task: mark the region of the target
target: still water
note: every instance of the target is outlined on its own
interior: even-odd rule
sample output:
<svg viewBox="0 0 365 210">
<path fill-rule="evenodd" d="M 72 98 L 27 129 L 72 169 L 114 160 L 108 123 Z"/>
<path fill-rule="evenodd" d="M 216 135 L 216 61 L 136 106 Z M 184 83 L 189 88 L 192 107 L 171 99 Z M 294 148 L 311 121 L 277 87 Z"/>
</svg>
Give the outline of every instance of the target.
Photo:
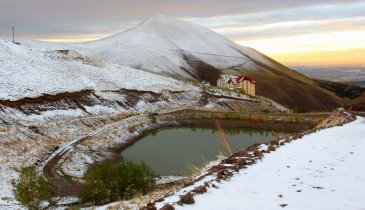
<svg viewBox="0 0 365 210">
<path fill-rule="evenodd" d="M 228 155 L 229 153 L 227 149 L 223 144 L 218 131 L 214 128 L 194 127 L 188 127 L 168 128 L 162 129 L 152 132 L 137 142 L 126 150 L 122 152 L 122 156 L 126 159 L 134 161 L 144 161 L 155 170 L 157 175 L 188 175 L 192 171 L 191 166 L 201 167 L 211 161 L 216 160 L 219 154 Z M 230 147 L 233 152 L 243 149 L 255 143 L 262 143 L 278 135 L 285 135 L 286 133 L 269 130 L 246 128 L 224 128 L 225 134 L 228 140 Z"/>
</svg>

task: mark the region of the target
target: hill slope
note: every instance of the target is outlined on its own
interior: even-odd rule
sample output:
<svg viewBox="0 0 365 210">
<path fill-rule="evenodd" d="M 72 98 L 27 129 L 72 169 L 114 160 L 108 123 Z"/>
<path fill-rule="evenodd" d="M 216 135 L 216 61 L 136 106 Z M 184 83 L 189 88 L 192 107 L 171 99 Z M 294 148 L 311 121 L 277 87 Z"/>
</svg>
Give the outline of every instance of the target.
<svg viewBox="0 0 365 210">
<path fill-rule="evenodd" d="M 363 111 L 364 113 L 365 109 L 365 93 L 360 96 L 352 100 L 348 103 L 346 107 L 348 110 L 355 111 Z"/>
<path fill-rule="evenodd" d="M 162 16 L 156 16 L 127 31 L 97 41 L 79 44 L 78 48 L 87 54 L 101 58 L 111 62 L 125 65 L 162 75 L 195 80 L 208 80 L 214 85 L 221 71 L 228 72 L 237 71 L 257 77 L 257 94 L 271 98 L 289 107 L 301 107 L 313 110 L 330 110 L 341 105 L 343 101 L 333 94 L 317 86 L 314 81 L 288 68 L 251 48 L 239 46 L 233 42 L 206 28 L 173 18 Z"/>
<path fill-rule="evenodd" d="M 197 106 L 201 107 L 208 106 L 212 108 L 218 106 L 228 111 L 243 110 L 253 112 L 268 109 L 273 111 L 277 110 L 265 100 L 253 100 L 246 97 L 234 97 L 229 95 L 207 92 L 184 82 L 163 76 L 116 64 L 110 63 L 80 54 L 72 50 L 67 53 L 57 50 L 41 49 L 13 43 L 9 41 L 0 40 L 0 126 L 11 124 L 16 120 L 23 120 L 27 121 L 58 118 L 87 116 L 138 111 L 159 111 L 187 106 Z"/>
<path fill-rule="evenodd" d="M 343 100 L 332 93 L 317 86 L 313 80 L 288 68 L 251 48 L 239 46 L 235 43 L 208 29 L 197 25 L 173 18 L 159 15 L 140 24 L 129 30 L 97 41 L 82 43 L 65 44 L 43 43 L 47 47 L 59 48 L 61 47 L 74 48 L 85 54 L 103 59 L 109 62 L 128 66 L 161 75 L 190 80 L 206 80 L 215 85 L 217 79 L 222 72 L 239 72 L 257 77 L 257 94 L 270 98 L 286 106 L 293 108 L 298 107 L 313 110 L 331 110 L 343 104 Z"/>
<path fill-rule="evenodd" d="M 176 80 L 124 66 L 104 62 L 90 57 L 84 56 L 72 50 L 66 55 L 58 51 L 35 48 L 14 44 L 9 41 L 0 40 L 0 126 L 3 120 L 7 125 L 7 119 L 13 118 L 29 120 L 46 117 L 69 116 L 77 117 L 81 115 L 121 112 L 128 110 L 140 110 L 166 107 L 169 103 L 171 106 L 199 102 L 202 95 L 200 89 L 185 84 Z"/>
</svg>

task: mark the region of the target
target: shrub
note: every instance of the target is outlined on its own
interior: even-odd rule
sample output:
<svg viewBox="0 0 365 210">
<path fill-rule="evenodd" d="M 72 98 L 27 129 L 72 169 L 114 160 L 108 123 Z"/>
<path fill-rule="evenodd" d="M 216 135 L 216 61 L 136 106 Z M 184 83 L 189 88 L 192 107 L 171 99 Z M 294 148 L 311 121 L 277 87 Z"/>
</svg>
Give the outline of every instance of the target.
<svg viewBox="0 0 365 210">
<path fill-rule="evenodd" d="M 54 194 L 54 188 L 42 175 L 38 174 L 35 166 L 30 166 L 32 167 L 27 167 L 22 169 L 20 173 L 20 178 L 18 183 L 16 184 L 14 192 L 16 199 L 25 206 L 32 210 L 33 209 L 42 209 L 40 205 L 43 201 L 50 201 Z"/>
<path fill-rule="evenodd" d="M 137 129 L 138 125 L 131 125 L 129 126 L 128 126 L 127 130 L 131 133 L 135 132 Z"/>
<path fill-rule="evenodd" d="M 148 115 L 148 119 L 149 119 L 151 123 L 156 123 L 157 122 L 157 118 L 155 117 L 159 114 L 155 113 L 152 113 Z"/>
<path fill-rule="evenodd" d="M 294 107 L 293 110 L 294 113 L 306 113 L 310 112 L 307 108 L 301 107 Z"/>
<path fill-rule="evenodd" d="M 266 114 L 270 113 L 272 112 L 268 109 L 264 109 L 262 112 Z"/>
<path fill-rule="evenodd" d="M 155 175 L 152 169 L 143 162 L 139 163 L 135 163 L 131 161 L 124 161 L 120 163 L 112 163 L 111 161 L 107 161 L 102 164 L 95 164 L 91 165 L 83 177 L 84 183 L 80 191 L 80 198 L 82 202 L 87 203 L 101 204 L 116 201 L 120 198 L 127 199 L 138 193 L 145 194 L 154 188 L 155 184 Z"/>
</svg>

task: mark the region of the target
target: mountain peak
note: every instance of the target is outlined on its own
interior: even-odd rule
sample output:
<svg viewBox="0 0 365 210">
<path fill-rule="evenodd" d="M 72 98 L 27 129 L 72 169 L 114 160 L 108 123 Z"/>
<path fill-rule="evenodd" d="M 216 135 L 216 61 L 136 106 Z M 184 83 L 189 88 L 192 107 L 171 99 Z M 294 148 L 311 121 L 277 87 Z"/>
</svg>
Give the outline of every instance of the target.
<svg viewBox="0 0 365 210">
<path fill-rule="evenodd" d="M 158 14 L 154 16 L 149 19 L 146 20 L 149 21 L 157 21 L 172 20 L 179 20 L 170 16 L 167 16 L 162 14 Z"/>
<path fill-rule="evenodd" d="M 186 23 L 185 21 L 169 16 L 164 15 L 160 14 L 157 14 L 151 18 L 144 21 L 141 25 L 171 25 L 171 26 L 179 24 Z"/>
</svg>

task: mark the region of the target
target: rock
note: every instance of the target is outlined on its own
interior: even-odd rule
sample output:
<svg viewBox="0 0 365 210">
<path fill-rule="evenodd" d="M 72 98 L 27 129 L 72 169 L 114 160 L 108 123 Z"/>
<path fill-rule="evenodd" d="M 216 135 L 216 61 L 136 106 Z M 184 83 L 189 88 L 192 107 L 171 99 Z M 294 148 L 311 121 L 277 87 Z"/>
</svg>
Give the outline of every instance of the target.
<svg viewBox="0 0 365 210">
<path fill-rule="evenodd" d="M 221 170 L 217 172 L 217 179 L 224 179 L 224 170 Z"/>
<path fill-rule="evenodd" d="M 168 204 L 165 204 L 164 206 L 159 209 L 160 210 L 175 210 L 175 209 L 172 205 Z"/>
<path fill-rule="evenodd" d="M 224 178 L 229 177 L 233 175 L 233 173 L 223 169 L 218 171 L 217 172 L 217 178 L 218 180 L 222 179 L 226 179 Z"/>
<path fill-rule="evenodd" d="M 190 192 L 180 197 L 180 201 L 178 201 L 182 204 L 194 204 L 195 202 L 193 195 L 194 194 L 191 194 Z"/>
<path fill-rule="evenodd" d="M 268 150 L 271 151 L 275 151 L 276 149 L 274 146 L 270 145 L 269 147 L 268 145 Z"/>
<path fill-rule="evenodd" d="M 268 144 L 278 146 L 279 145 L 279 141 L 275 139 L 268 142 L 270 143 Z"/>
<path fill-rule="evenodd" d="M 259 150 L 254 150 L 253 155 L 254 153 L 254 156 L 258 157 L 262 157 L 263 156 L 262 152 L 258 151 Z"/>
<path fill-rule="evenodd" d="M 248 147 L 246 150 L 249 151 L 253 151 L 257 150 L 257 148 L 261 145 L 259 144 L 255 143 L 257 144 L 253 144 L 253 145 Z"/>
<path fill-rule="evenodd" d="M 157 209 L 154 203 L 148 203 L 146 209 L 147 210 L 157 210 Z"/>
<path fill-rule="evenodd" d="M 287 206 L 287 204 L 281 204 L 279 205 L 283 208 Z"/>
<path fill-rule="evenodd" d="M 242 165 L 246 165 L 247 163 L 247 161 L 246 160 L 241 158 L 242 159 L 238 159 L 236 162 L 237 164 L 241 166 Z"/>
<path fill-rule="evenodd" d="M 209 183 L 208 182 L 204 182 L 204 184 L 206 187 L 210 187 Z"/>
<path fill-rule="evenodd" d="M 253 158 L 250 158 L 245 161 L 250 161 L 246 163 L 248 164 L 246 165 L 251 165 L 255 163 L 257 161 Z"/>
<path fill-rule="evenodd" d="M 199 186 L 192 190 L 192 192 L 200 194 L 202 194 L 206 192 L 207 192 L 207 190 L 206 186 L 202 185 L 204 186 Z"/>
<path fill-rule="evenodd" d="M 235 158 L 233 157 L 231 157 L 223 161 L 224 163 L 229 164 L 235 164 L 236 162 Z"/>
<path fill-rule="evenodd" d="M 160 199 L 155 200 L 155 202 L 161 202 L 165 200 L 164 198 L 160 198 Z"/>
</svg>

